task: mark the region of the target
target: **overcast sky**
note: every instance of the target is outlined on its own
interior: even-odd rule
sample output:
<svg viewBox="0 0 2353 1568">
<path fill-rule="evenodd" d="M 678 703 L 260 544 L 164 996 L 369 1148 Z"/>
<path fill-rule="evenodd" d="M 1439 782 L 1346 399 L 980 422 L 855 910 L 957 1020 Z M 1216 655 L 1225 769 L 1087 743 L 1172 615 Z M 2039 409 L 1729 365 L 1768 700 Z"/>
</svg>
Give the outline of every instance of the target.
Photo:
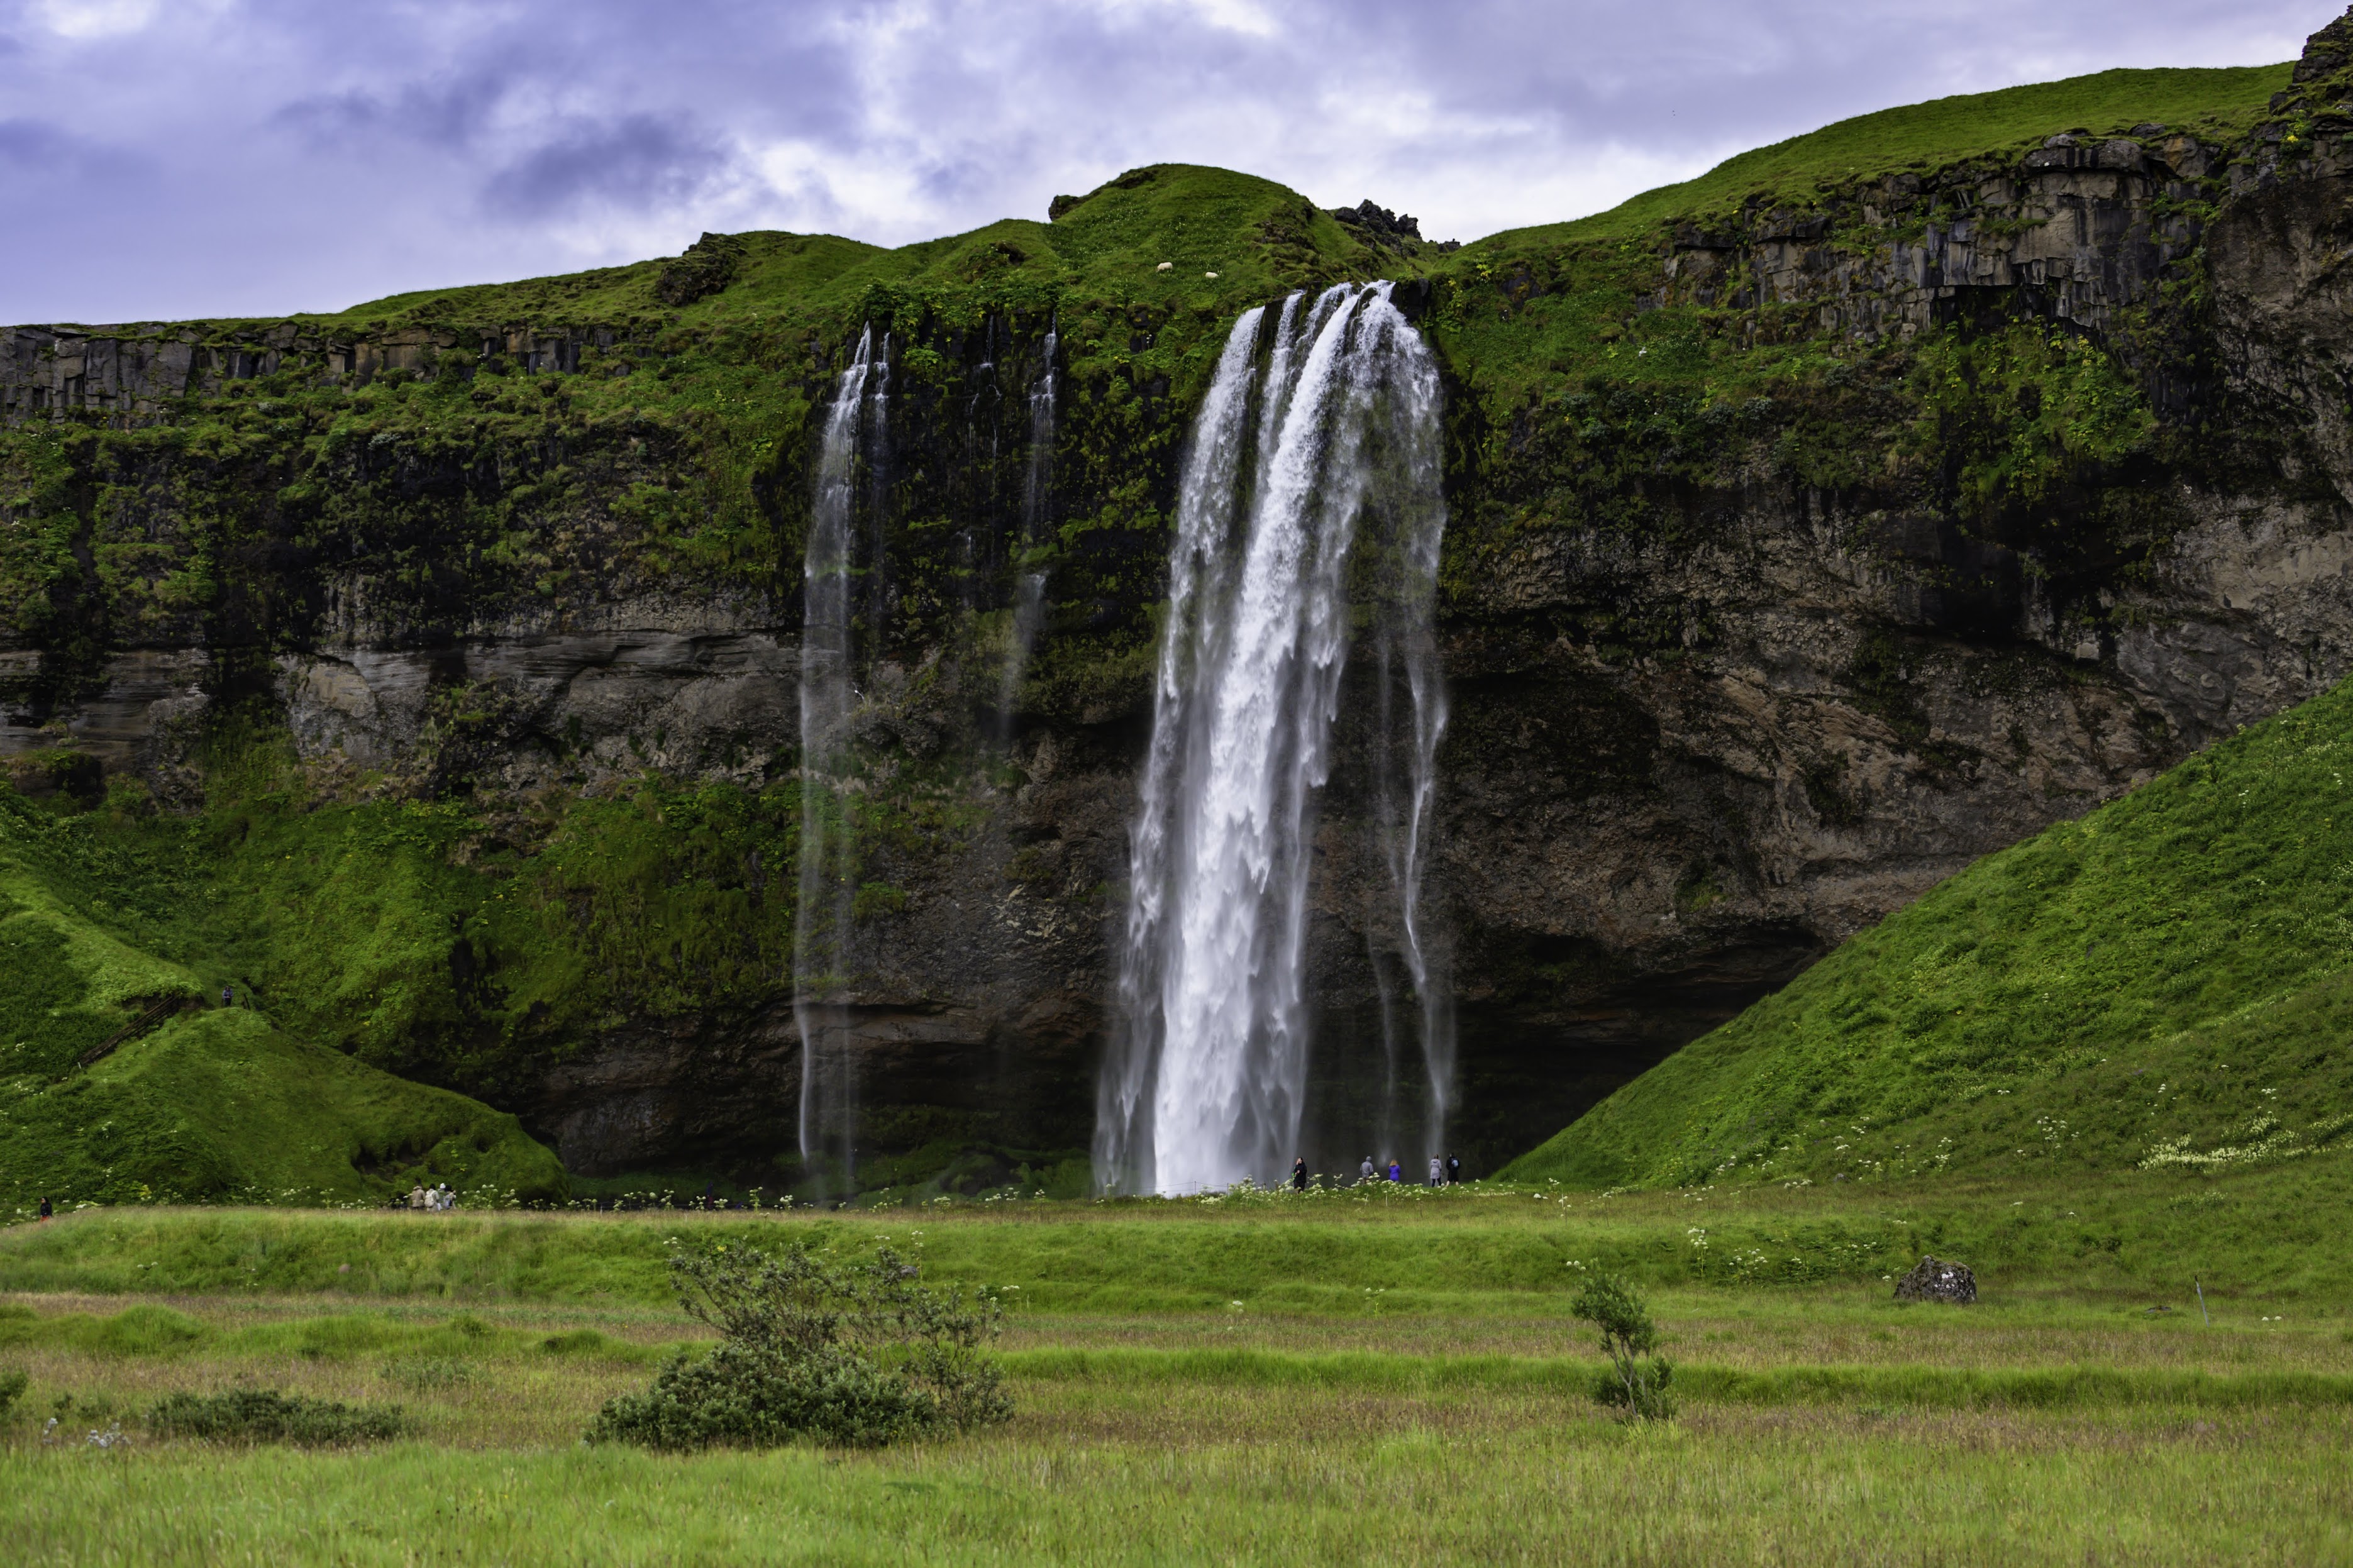
<svg viewBox="0 0 2353 1568">
<path fill-rule="evenodd" d="M 1796 0 L 0 0 L 0 321 L 96 321 L 335 309 L 394 291 L 551 273 L 677 251 L 703 229 L 790 228 L 895 244 L 1028 215 L 1139 163 L 1184 160 L 1247 169 L 1292 184 L 1326 206 L 1371 198 L 1420 217 L 1426 237 L 1463 238 L 1597 210 L 1737 152 L 1879 107 L 2123 66 L 2255 64 L 2290 58 L 2332 9 L 2276 0 L 1978 0 L 1975 5 Z"/>
</svg>

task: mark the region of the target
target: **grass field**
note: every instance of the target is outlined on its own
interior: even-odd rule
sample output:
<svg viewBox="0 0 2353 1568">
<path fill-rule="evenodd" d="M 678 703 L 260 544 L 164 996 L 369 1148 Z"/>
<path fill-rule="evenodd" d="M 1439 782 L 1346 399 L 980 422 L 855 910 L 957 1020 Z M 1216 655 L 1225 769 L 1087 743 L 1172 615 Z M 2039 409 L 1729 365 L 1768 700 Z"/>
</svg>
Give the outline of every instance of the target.
<svg viewBox="0 0 2353 1568">
<path fill-rule="evenodd" d="M 2221 1176 L 2144 1172 L 2073 1183 L 1591 1194 L 1539 1190 L 1157 1203 L 974 1205 L 840 1215 L 344 1214 L 281 1210 L 100 1209 L 0 1236 L 0 1369 L 23 1368 L 32 1385 L 0 1435 L 0 1536 L 23 1563 L 548 1562 L 2317 1562 L 2353 1552 L 2344 1445 L 2353 1437 L 2353 1336 L 2345 1266 L 2316 1237 L 2345 1196 L 2335 1157 Z M 885 1451 L 658 1456 L 578 1442 L 594 1411 L 700 1331 L 665 1300 L 661 1261 L 670 1244 L 815 1242 L 853 1251 L 881 1237 L 921 1248 L 930 1278 L 993 1286 L 1013 1305 L 1000 1349 L 1018 1412 L 1010 1426 L 972 1438 Z M 415 1435 L 373 1448 L 219 1447 L 150 1436 L 139 1417 L 164 1394 L 243 1385 L 404 1408 Z M 1567 1305 L 1579 1268 L 1616 1267 L 1646 1281 L 1686 1403 L 1672 1426 L 1627 1429 L 1588 1399 L 1600 1357 Z M 1885 1280 L 1929 1232 L 1980 1272 L 1977 1308 L 1897 1305 Z M 1784 1282 L 1720 1268 L 1718 1251 L 1774 1247 L 1794 1264 Z M 2085 1215 L 2122 1239 L 2076 1252 Z"/>
</svg>

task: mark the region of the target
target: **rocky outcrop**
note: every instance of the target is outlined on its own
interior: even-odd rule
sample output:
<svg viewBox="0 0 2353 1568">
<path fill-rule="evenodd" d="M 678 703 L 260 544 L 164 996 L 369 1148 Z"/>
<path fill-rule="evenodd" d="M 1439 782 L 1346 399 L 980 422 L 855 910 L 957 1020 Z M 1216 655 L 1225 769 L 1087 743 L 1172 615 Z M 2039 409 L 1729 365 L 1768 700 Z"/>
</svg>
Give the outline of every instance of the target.
<svg viewBox="0 0 2353 1568">
<path fill-rule="evenodd" d="M 340 336 L 289 321 L 274 324 L 228 323 L 216 328 L 180 323 L 88 327 L 16 327 L 0 339 L 0 428 L 57 415 L 88 414 L 105 426 L 127 426 L 154 423 L 171 415 L 183 399 L 218 397 L 230 386 L 291 370 L 310 380 L 363 385 L 385 371 L 433 374 L 445 363 L 459 375 L 494 359 L 527 373 L 576 373 L 584 346 L 612 347 L 617 336 L 612 329 L 539 331 L 522 325 L 472 332 L 421 328 Z"/>
<path fill-rule="evenodd" d="M 2208 178 L 2230 161 L 2228 150 L 2150 124 L 2131 136 L 2097 140 L 2062 132 L 2015 163 L 1964 164 L 1927 175 L 1896 174 L 1820 209 L 1746 210 L 1720 221 L 1676 226 L 1654 304 L 1688 301 L 1750 309 L 1805 307 L 1808 329 L 1842 332 L 1862 341 L 1914 334 L 1957 314 L 1998 306 L 2109 332 L 2120 310 L 2149 303 L 2159 283 L 2199 247 Z"/>
<path fill-rule="evenodd" d="M 1939 1260 L 1931 1256 L 1926 1256 L 1894 1285 L 1894 1300 L 1908 1301 L 1940 1301 L 1955 1304 L 1975 1304 L 1978 1299 L 1973 1271 L 1966 1266 Z"/>
</svg>

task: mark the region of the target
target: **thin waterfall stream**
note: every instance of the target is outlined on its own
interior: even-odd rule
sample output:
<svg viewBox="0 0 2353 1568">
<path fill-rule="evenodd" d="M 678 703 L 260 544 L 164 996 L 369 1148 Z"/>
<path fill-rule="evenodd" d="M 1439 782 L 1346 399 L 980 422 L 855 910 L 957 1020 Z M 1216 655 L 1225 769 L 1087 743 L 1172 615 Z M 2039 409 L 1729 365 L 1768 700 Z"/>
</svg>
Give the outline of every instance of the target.
<svg viewBox="0 0 2353 1568">
<path fill-rule="evenodd" d="M 1433 647 L 1434 585 L 1446 515 L 1440 486 L 1440 378 L 1428 348 L 1381 284 L 1336 288 L 1240 316 L 1229 336 L 1187 447 L 1169 564 L 1169 610 L 1157 655 L 1153 729 L 1138 786 L 1117 1000 L 1120 1026 L 1101 1079 L 1095 1153 L 1097 1182 L 1125 1190 L 1180 1193 L 1279 1179 L 1297 1147 L 1304 1117 L 1312 1017 L 1304 988 L 1317 798 L 1330 777 L 1343 676 L 1361 612 L 1376 658 L 1372 799 L 1399 965 L 1417 1003 L 1411 1025 L 1421 1061 L 1420 1137 L 1424 1157 L 1439 1152 L 1453 1089 L 1452 1009 L 1419 906 L 1445 704 Z"/>
<path fill-rule="evenodd" d="M 795 1017 L 802 1050 L 797 1141 L 804 1165 L 827 1184 L 854 1191 L 856 1086 L 851 1020 L 846 992 L 856 967 L 852 934 L 857 847 L 847 812 L 854 664 L 851 586 L 860 445 L 886 414 L 887 337 L 880 353 L 870 327 L 845 370 L 823 431 L 805 561 L 805 604 L 798 679 L 801 797 L 799 857 L 794 957 Z"/>
<path fill-rule="evenodd" d="M 1047 574 L 1021 562 L 1021 557 L 1040 542 L 1052 479 L 1053 448 L 1056 432 L 1056 357 L 1059 346 L 1059 330 L 1050 324 L 1043 343 L 1043 367 L 1028 397 L 1030 418 L 1029 456 L 1025 472 L 1020 530 L 1015 552 L 1018 573 L 1009 644 L 1002 678 L 999 703 L 1000 738 L 1009 735 L 1019 686 L 1042 626 Z"/>
</svg>

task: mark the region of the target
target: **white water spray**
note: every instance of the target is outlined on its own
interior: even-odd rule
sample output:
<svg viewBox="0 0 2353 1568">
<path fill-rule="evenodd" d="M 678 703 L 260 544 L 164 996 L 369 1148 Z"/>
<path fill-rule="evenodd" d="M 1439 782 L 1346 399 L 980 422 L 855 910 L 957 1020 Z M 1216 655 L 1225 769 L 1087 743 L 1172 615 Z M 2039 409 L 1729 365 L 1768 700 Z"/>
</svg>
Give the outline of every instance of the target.
<svg viewBox="0 0 2353 1568">
<path fill-rule="evenodd" d="M 881 417 L 885 373 L 869 328 L 843 375 L 823 434 L 805 562 L 805 604 L 798 687 L 802 794 L 795 953 L 795 1016 L 802 1047 L 798 1142 L 805 1164 L 849 1186 L 853 1174 L 856 1091 L 850 1017 L 845 995 L 853 968 L 851 902 L 855 885 L 855 845 L 845 813 L 852 690 L 851 567 L 857 458 L 863 427 Z"/>
<path fill-rule="evenodd" d="M 1426 1152 L 1435 1152 L 1449 1107 L 1453 1063 L 1450 1010 L 1418 910 L 1443 710 L 1431 628 L 1438 550 L 1444 528 L 1438 448 L 1439 379 L 1429 351 L 1381 285 L 1330 289 L 1303 311 L 1298 295 L 1282 305 L 1260 376 L 1263 310 L 1246 312 L 1231 331 L 1198 419 L 1182 478 L 1151 739 L 1140 784 L 1119 993 L 1121 1027 L 1102 1081 L 1095 1156 L 1099 1182 L 1176 1193 L 1280 1177 L 1296 1146 L 1304 1113 L 1309 1041 L 1303 984 L 1315 798 L 1331 770 L 1330 743 L 1352 632 L 1352 587 L 1370 614 L 1385 695 L 1373 747 L 1401 750 L 1409 787 L 1377 791 L 1377 826 L 1397 900 L 1404 969 L 1420 1001 Z M 1385 690 L 1392 671 L 1402 673 L 1413 714 L 1406 734 L 1392 735 Z"/>
</svg>

